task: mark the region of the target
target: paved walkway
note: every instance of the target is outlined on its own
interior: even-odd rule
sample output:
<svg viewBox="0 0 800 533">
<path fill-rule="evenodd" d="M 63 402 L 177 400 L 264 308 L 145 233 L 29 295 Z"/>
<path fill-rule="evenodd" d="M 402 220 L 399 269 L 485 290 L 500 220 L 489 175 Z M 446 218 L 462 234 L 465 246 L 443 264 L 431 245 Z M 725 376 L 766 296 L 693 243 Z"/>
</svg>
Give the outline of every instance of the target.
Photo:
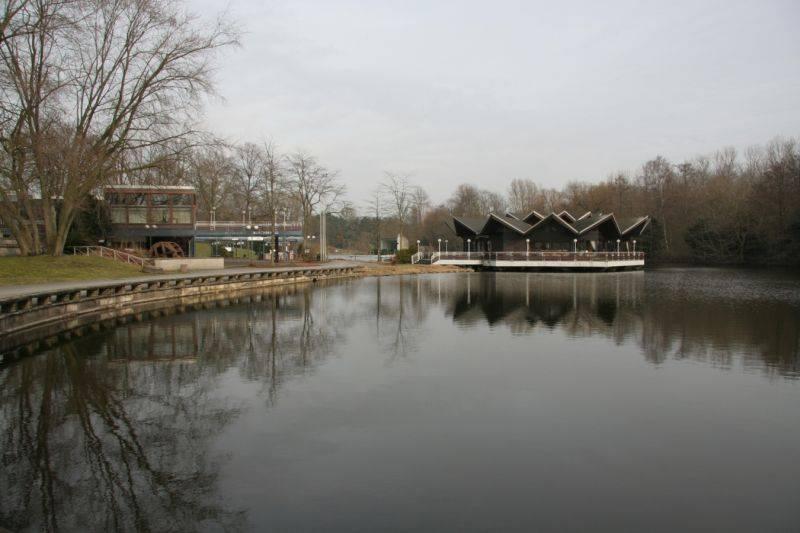
<svg viewBox="0 0 800 533">
<path fill-rule="evenodd" d="M 143 275 L 135 277 L 111 279 L 101 279 L 93 281 L 81 280 L 23 285 L 0 286 L 0 300 L 29 296 L 63 290 L 77 290 L 101 288 L 127 283 L 139 283 L 153 281 L 159 281 L 179 279 L 190 279 L 200 277 L 263 272 L 286 272 L 312 270 L 321 270 L 333 268 L 355 267 L 362 266 L 357 263 L 341 261 L 333 261 L 324 265 L 299 267 L 283 267 L 255 268 L 251 267 L 204 270 L 185 273 Z"/>
</svg>

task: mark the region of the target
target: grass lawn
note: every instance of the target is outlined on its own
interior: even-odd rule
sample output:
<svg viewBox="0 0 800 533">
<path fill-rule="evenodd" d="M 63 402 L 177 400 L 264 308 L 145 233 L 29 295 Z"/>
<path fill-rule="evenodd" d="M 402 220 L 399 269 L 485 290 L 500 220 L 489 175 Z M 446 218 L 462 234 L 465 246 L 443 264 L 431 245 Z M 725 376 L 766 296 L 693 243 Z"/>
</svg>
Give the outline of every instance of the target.
<svg viewBox="0 0 800 533">
<path fill-rule="evenodd" d="M 60 257 L 42 256 L 32 257 L 0 257 L 0 285 L 17 285 L 77 280 L 96 280 L 124 278 L 142 275 L 138 266 L 123 263 L 100 257 L 82 256 L 64 256 Z"/>
</svg>

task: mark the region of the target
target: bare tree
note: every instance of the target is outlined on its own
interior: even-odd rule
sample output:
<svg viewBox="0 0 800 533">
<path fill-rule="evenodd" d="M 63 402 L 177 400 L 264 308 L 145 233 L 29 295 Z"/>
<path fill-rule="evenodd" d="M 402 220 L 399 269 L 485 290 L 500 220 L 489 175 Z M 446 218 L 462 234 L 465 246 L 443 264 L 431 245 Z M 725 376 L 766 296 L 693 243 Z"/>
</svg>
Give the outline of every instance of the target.
<svg viewBox="0 0 800 533">
<path fill-rule="evenodd" d="M 509 185 L 508 194 L 508 206 L 513 212 L 525 215 L 534 209 L 540 208 L 541 197 L 539 187 L 531 179 L 513 179 Z"/>
<path fill-rule="evenodd" d="M 274 236 L 277 231 L 277 215 L 278 211 L 285 203 L 287 191 L 286 176 L 286 170 L 283 164 L 283 158 L 278 154 L 276 145 L 272 141 L 268 141 L 263 144 L 262 153 L 263 163 L 261 169 L 262 173 L 261 178 L 261 191 L 262 203 L 265 209 L 267 216 L 271 223 L 272 235 Z"/>
<path fill-rule="evenodd" d="M 61 255 L 68 231 L 81 205 L 98 187 L 125 171 L 126 153 L 167 142 L 193 133 L 198 96 L 212 90 L 209 74 L 214 51 L 236 42 L 236 33 L 223 21 L 204 29 L 174 1 L 138 0 L 92 1 L 39 0 L 6 4 L 0 55 L 0 215 L 9 226 L 24 253 L 39 252 L 38 227 L 43 225 L 46 251 L 54 255 Z"/>
<path fill-rule="evenodd" d="M 379 263 L 381 260 L 381 241 L 382 219 L 385 215 L 386 209 L 386 202 L 384 198 L 384 193 L 381 187 L 377 187 L 371 194 L 367 206 L 367 210 L 370 215 L 374 217 L 375 221 L 375 233 L 374 237 L 376 246 L 376 251 Z"/>
<path fill-rule="evenodd" d="M 421 225 L 425 215 L 431 204 L 428 194 L 421 186 L 413 186 L 411 192 L 411 197 L 412 207 L 414 214 L 415 222 L 418 226 Z"/>
<path fill-rule="evenodd" d="M 459 216 L 477 216 L 486 215 L 482 212 L 480 196 L 480 192 L 478 188 L 469 184 L 460 184 L 451 196 L 447 203 L 449 208 L 454 215 Z"/>
<path fill-rule="evenodd" d="M 507 205 L 505 200 L 502 195 L 492 191 L 486 190 L 481 190 L 479 194 L 479 201 L 480 211 L 482 215 L 487 215 L 490 213 L 497 213 L 502 214 L 505 212 Z"/>
<path fill-rule="evenodd" d="M 303 235 L 307 234 L 311 217 L 317 207 L 329 209 L 336 204 L 343 194 L 345 189 L 337 180 L 337 174 L 321 166 L 314 157 L 307 153 L 298 151 L 287 157 L 288 162 L 292 189 L 295 197 L 300 206 L 302 215 Z"/>
<path fill-rule="evenodd" d="M 389 210 L 392 216 L 396 218 L 399 225 L 398 238 L 398 250 L 402 243 L 401 241 L 404 236 L 404 230 L 408 220 L 413 203 L 413 189 L 409 182 L 408 175 L 385 172 L 385 178 L 381 186 L 382 189 L 387 198 Z"/>
<path fill-rule="evenodd" d="M 233 187 L 231 180 L 234 170 L 234 164 L 221 148 L 210 147 L 197 153 L 190 161 L 190 182 L 196 189 L 199 201 L 198 209 L 202 212 L 201 217 L 209 216 L 213 210 L 217 216 L 225 217 L 234 213 L 224 213 L 226 203 Z M 220 208 L 219 214 L 215 211 Z"/>
<path fill-rule="evenodd" d="M 670 237 L 668 219 L 668 199 L 674 176 L 673 169 L 667 160 L 661 156 L 657 156 L 656 158 L 647 162 L 643 165 L 639 179 L 640 184 L 646 192 L 653 200 L 655 210 L 654 215 L 657 217 L 662 229 L 663 235 L 663 242 L 665 250 L 669 251 L 670 245 Z"/>
<path fill-rule="evenodd" d="M 246 143 L 235 150 L 235 160 L 234 173 L 235 195 L 238 201 L 238 206 L 246 216 L 248 220 L 252 217 L 252 213 L 262 181 L 264 174 L 264 154 L 261 148 L 253 143 Z"/>
</svg>

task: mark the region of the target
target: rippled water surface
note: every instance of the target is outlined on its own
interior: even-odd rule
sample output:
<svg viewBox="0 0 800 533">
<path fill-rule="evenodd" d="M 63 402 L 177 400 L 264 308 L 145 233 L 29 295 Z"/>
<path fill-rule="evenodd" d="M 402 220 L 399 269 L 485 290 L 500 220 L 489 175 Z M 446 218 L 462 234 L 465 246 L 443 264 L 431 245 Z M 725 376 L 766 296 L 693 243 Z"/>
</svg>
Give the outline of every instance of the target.
<svg viewBox="0 0 800 533">
<path fill-rule="evenodd" d="M 667 269 L 644 272 L 593 274 L 479 273 L 353 280 L 334 284 L 279 289 L 199 307 L 177 309 L 110 327 L 0 368 L 0 525 L 14 531 L 202 530 L 305 531 L 589 531 L 800 531 L 800 278 L 790 273 L 712 269 Z"/>
</svg>

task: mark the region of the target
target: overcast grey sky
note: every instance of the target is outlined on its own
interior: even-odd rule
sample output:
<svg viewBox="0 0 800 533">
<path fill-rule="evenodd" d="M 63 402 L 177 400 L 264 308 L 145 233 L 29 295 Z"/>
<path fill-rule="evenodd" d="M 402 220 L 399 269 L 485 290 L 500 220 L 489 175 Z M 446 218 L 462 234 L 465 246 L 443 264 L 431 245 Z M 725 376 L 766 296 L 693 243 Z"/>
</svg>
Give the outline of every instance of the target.
<svg viewBox="0 0 800 533">
<path fill-rule="evenodd" d="M 217 76 L 221 99 L 208 104 L 208 127 L 234 141 L 273 139 L 284 150 L 307 149 L 324 164 L 339 171 L 355 204 L 359 207 L 386 170 L 411 173 L 412 180 L 426 188 L 435 202 L 443 201 L 458 183 L 468 182 L 503 193 L 513 177 L 531 178 L 545 186 L 559 187 L 573 179 L 598 181 L 617 169 L 633 171 L 644 161 L 659 154 L 676 161 L 732 145 L 740 149 L 781 136 L 800 136 L 800 1 L 621 2 L 435 1 L 380 2 L 374 1 L 230 0 L 229 12 L 243 27 L 242 47 L 226 53 Z M 189 0 L 190 9 L 206 14 L 219 10 L 219 1 Z"/>
</svg>

